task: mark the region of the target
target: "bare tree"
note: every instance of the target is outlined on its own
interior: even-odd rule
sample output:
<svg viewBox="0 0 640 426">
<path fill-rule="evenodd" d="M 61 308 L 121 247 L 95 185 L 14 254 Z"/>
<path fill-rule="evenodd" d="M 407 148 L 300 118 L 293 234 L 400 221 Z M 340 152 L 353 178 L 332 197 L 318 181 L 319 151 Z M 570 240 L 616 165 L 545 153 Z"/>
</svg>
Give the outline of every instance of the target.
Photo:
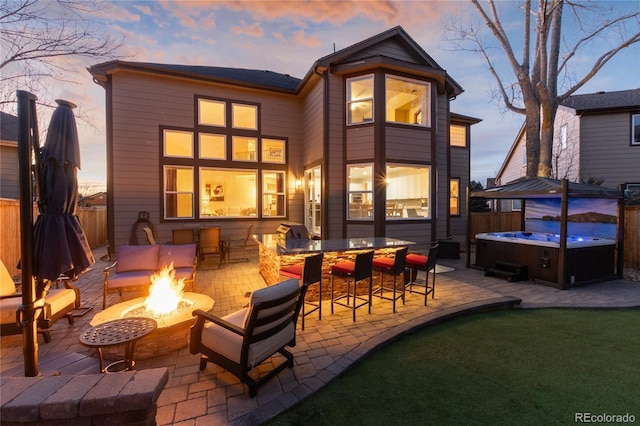
<svg viewBox="0 0 640 426">
<path fill-rule="evenodd" d="M 59 82 L 74 83 L 73 74 L 79 71 L 78 61 L 90 59 L 107 60 L 116 58 L 116 52 L 124 44 L 124 38 L 116 39 L 107 32 L 101 30 L 102 26 L 94 18 L 107 6 L 97 0 L 63 0 L 51 1 L 29 0 L 2 0 L 0 4 L 0 68 L 0 108 L 16 102 L 15 97 L 16 89 L 31 91 L 38 96 L 40 104 L 52 104 L 49 87 L 54 80 Z"/>
<path fill-rule="evenodd" d="M 538 0 L 537 10 L 532 10 L 531 0 L 524 0 L 522 6 L 523 20 L 521 45 L 517 45 L 509 37 L 503 26 L 495 0 L 488 0 L 485 7 L 477 0 L 471 0 L 483 22 L 489 29 L 497 42 L 513 73 L 512 80 L 501 76 L 497 68 L 498 58 L 492 55 L 491 45 L 483 39 L 483 32 L 473 25 L 465 26 L 453 24 L 449 26 L 450 40 L 456 42 L 458 48 L 481 53 L 498 87 L 498 96 L 508 110 L 525 115 L 527 163 L 526 177 L 543 176 L 548 177 L 552 174 L 553 151 L 553 132 L 555 116 L 559 104 L 582 87 L 594 76 L 620 51 L 640 41 L 640 13 L 637 2 L 622 4 L 634 6 L 636 10 L 615 13 L 611 3 L 562 0 Z M 596 58 L 580 78 L 573 75 L 576 70 L 570 67 L 571 59 L 576 59 L 579 53 L 589 48 L 588 57 Z M 577 33 L 562 34 L 562 21 L 566 8 L 577 23 Z M 609 46 L 598 56 L 593 51 L 595 41 L 606 39 Z M 561 76 L 564 92 L 559 94 L 559 80 Z M 522 57 L 519 61 L 516 52 L 521 52 Z"/>
</svg>

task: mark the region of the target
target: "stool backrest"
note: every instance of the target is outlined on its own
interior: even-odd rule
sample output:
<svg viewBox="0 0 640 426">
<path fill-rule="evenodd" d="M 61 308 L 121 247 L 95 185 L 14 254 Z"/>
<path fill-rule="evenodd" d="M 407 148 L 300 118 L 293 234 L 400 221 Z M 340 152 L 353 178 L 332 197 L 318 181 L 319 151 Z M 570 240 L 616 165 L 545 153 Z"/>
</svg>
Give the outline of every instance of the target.
<svg viewBox="0 0 640 426">
<path fill-rule="evenodd" d="M 312 284 L 321 281 L 322 277 L 322 273 L 323 253 L 312 255 L 305 257 L 302 275 L 302 284 Z"/>
<path fill-rule="evenodd" d="M 430 247 L 428 254 L 427 266 L 426 267 L 427 272 L 431 270 L 435 270 L 436 261 L 439 253 L 439 244 L 437 244 Z"/>
<path fill-rule="evenodd" d="M 355 263 L 354 278 L 356 282 L 362 279 L 372 277 L 373 259 L 374 253 L 373 249 L 356 255 Z"/>
<path fill-rule="evenodd" d="M 406 261 L 406 257 L 408 252 L 408 247 L 403 248 L 399 249 L 395 252 L 393 272 L 396 276 L 397 275 L 404 272 L 405 268 Z"/>
</svg>

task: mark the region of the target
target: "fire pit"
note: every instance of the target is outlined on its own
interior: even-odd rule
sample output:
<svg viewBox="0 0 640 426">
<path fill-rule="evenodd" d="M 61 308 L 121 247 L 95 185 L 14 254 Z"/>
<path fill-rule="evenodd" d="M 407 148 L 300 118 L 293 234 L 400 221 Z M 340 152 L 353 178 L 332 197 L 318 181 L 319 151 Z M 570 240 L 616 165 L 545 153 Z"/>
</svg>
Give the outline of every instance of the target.
<svg viewBox="0 0 640 426">
<path fill-rule="evenodd" d="M 190 292 L 183 292 L 184 285 L 182 280 L 175 280 L 175 273 L 172 264 L 151 277 L 150 295 L 146 297 L 141 297 L 116 304 L 96 314 L 90 322 L 91 327 L 114 319 L 130 317 L 148 317 L 156 320 L 158 327 L 154 332 L 138 341 L 136 345 L 136 359 L 141 360 L 163 355 L 187 346 L 190 326 L 195 322 L 192 313 L 195 309 L 210 310 L 214 303 L 212 298 L 202 294 Z M 124 347 L 120 346 L 103 348 L 103 354 L 105 358 L 110 359 L 122 358 L 124 354 Z"/>
</svg>

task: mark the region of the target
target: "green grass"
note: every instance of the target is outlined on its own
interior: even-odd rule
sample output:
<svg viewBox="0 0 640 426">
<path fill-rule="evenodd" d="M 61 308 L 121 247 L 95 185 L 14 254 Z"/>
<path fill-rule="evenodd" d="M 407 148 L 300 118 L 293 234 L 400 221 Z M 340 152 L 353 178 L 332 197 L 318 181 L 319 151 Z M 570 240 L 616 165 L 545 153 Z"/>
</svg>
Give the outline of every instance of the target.
<svg viewBox="0 0 640 426">
<path fill-rule="evenodd" d="M 640 310 L 514 310 L 480 314 L 460 318 L 410 334 L 369 356 L 315 394 L 271 421 L 268 425 L 509 425 L 566 425 L 575 423 L 575 413 L 610 414 L 632 414 L 640 423 Z"/>
</svg>

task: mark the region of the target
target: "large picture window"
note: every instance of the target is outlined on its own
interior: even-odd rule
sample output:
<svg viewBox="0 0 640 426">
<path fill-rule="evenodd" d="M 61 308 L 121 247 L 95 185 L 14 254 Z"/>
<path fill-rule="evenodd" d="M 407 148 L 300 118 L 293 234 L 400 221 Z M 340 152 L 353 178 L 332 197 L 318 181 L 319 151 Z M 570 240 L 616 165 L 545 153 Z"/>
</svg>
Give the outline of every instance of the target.
<svg viewBox="0 0 640 426">
<path fill-rule="evenodd" d="M 373 100 L 374 102 L 373 88 L 374 78 L 372 74 L 364 76 L 347 79 L 347 124 L 355 124 L 373 121 Z"/>
<path fill-rule="evenodd" d="M 257 189 L 256 170 L 203 168 L 200 171 L 199 181 L 200 185 L 200 218 L 225 217 L 237 217 L 256 216 L 257 201 L 256 194 Z"/>
<path fill-rule="evenodd" d="M 164 166 L 164 215 L 165 219 L 178 219 L 193 218 L 194 204 L 194 176 L 192 167 Z"/>
<path fill-rule="evenodd" d="M 429 204 L 430 184 L 429 180 L 430 174 L 430 170 L 429 166 L 415 166 L 395 164 L 387 164 L 386 169 L 386 197 L 387 201 L 386 214 L 386 219 L 421 219 L 430 218 L 430 202 Z"/>
<path fill-rule="evenodd" d="M 347 197 L 348 209 L 348 219 L 365 220 L 373 220 L 373 165 L 368 164 L 347 165 L 348 187 Z"/>
<path fill-rule="evenodd" d="M 388 122 L 401 123 L 422 126 L 428 126 L 429 120 L 429 83 L 414 80 L 391 76 L 386 76 L 385 82 L 386 100 L 385 98 L 386 120 Z"/>
<path fill-rule="evenodd" d="M 285 171 L 263 171 L 262 179 L 263 191 L 263 216 L 280 217 L 284 217 L 286 214 L 286 203 L 285 180 Z"/>
</svg>

